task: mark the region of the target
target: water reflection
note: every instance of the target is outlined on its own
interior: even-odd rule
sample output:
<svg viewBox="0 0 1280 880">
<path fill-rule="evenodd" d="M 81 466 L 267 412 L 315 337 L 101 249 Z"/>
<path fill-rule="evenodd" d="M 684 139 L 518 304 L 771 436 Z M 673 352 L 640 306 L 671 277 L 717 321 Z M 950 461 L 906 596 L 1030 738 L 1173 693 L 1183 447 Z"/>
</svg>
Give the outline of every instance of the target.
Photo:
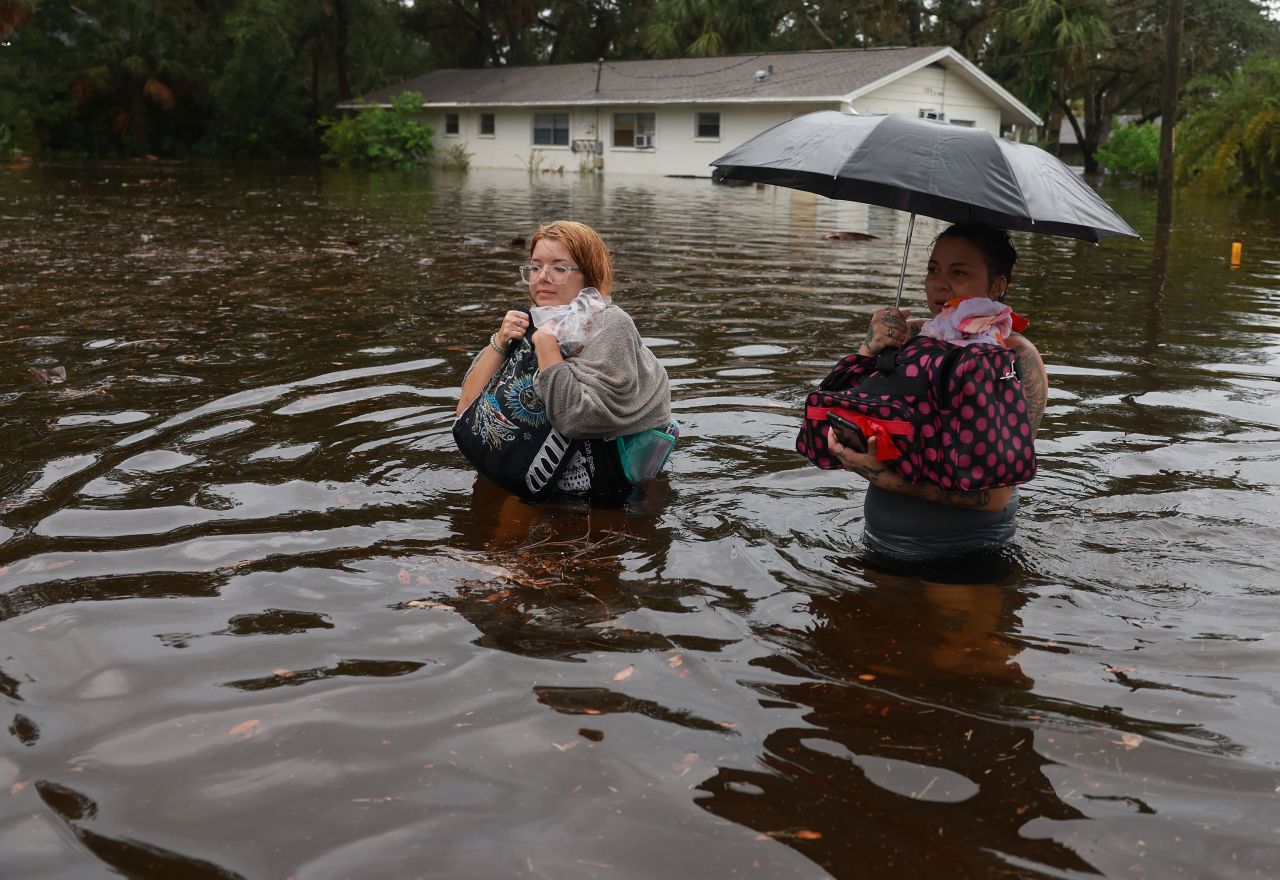
<svg viewBox="0 0 1280 880">
<path fill-rule="evenodd" d="M 36 793 L 53 814 L 63 820 L 74 837 L 107 866 L 125 876 L 178 876 L 201 880 L 243 880 L 242 875 L 223 869 L 215 864 L 125 837 L 115 838 L 100 834 L 82 824 L 97 817 L 98 807 L 93 799 L 71 788 L 56 783 L 41 781 L 35 785 Z"/>
<path fill-rule="evenodd" d="M 1027 839 L 1020 830 L 1038 816 L 1062 821 L 1083 815 L 1063 801 L 1043 772 L 1047 761 L 1035 747 L 1035 725 L 1020 720 L 1020 694 L 1035 685 L 1018 665 L 1021 595 L 1009 585 L 940 583 L 865 570 L 866 587 L 811 598 L 807 609 L 814 623 L 805 631 L 771 629 L 766 633 L 779 650 L 761 664 L 802 681 L 758 686 L 763 699 L 806 707 L 803 727 L 777 729 L 766 737 L 759 770 L 723 769 L 698 787 L 711 795 L 698 801 L 708 811 L 747 824 L 800 850 L 835 876 L 923 876 L 940 872 L 961 876 L 1043 876 L 1031 864 L 1089 872 L 1090 865 L 1069 849 L 1051 841 Z"/>
</svg>

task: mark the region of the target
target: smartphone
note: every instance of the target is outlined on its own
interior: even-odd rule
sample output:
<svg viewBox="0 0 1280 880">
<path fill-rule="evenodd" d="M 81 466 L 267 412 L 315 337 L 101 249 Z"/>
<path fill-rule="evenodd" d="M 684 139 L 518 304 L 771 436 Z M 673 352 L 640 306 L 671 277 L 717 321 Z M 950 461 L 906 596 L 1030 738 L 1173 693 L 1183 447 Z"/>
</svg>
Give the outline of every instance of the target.
<svg viewBox="0 0 1280 880">
<path fill-rule="evenodd" d="M 860 453 L 867 452 L 866 436 L 857 425 L 834 413 L 828 413 L 826 417 L 829 424 L 833 426 L 836 436 L 840 443 L 848 448 Z"/>
</svg>

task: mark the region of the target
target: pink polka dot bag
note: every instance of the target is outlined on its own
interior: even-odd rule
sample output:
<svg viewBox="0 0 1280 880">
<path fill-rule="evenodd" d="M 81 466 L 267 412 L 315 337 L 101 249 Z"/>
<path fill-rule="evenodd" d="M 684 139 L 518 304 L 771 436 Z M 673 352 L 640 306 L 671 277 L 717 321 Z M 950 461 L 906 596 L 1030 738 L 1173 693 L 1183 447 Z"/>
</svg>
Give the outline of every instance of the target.
<svg viewBox="0 0 1280 880">
<path fill-rule="evenodd" d="M 974 491 L 1024 483 L 1035 476 L 1037 466 L 1027 405 L 1017 372 L 1015 353 L 1003 346 L 981 343 L 960 346 L 918 335 L 896 351 L 882 353 L 878 358 L 850 355 L 839 361 L 818 388 L 806 398 L 805 418 L 796 441 L 796 450 L 822 469 L 842 467 L 827 446 L 828 413 L 833 413 L 857 425 L 867 437 L 877 437 L 877 457 L 911 482 L 928 481 L 948 490 Z"/>
</svg>

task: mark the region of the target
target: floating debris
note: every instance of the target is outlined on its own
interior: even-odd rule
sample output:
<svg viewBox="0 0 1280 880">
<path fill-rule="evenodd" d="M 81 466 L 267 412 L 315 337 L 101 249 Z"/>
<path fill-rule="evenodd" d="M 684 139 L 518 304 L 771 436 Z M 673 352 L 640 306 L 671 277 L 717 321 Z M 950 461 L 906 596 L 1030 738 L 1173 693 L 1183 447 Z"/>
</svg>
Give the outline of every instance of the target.
<svg viewBox="0 0 1280 880">
<path fill-rule="evenodd" d="M 50 368 L 30 367 L 29 372 L 39 379 L 47 384 L 60 384 L 66 381 L 67 375 L 65 366 L 56 366 Z"/>
</svg>

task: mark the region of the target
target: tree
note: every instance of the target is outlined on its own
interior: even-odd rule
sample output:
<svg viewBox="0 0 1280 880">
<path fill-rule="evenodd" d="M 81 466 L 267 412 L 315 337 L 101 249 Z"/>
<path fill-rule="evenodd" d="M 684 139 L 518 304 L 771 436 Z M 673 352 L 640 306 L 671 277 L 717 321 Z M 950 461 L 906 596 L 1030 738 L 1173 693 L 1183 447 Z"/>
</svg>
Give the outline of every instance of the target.
<svg viewBox="0 0 1280 880">
<path fill-rule="evenodd" d="M 182 17 L 169 4 L 132 0 L 103 0 L 73 4 L 67 0 L 49 0 L 33 7 L 24 25 L 14 31 L 6 48 L 4 70 L 0 72 L 0 93 L 24 107 L 39 145 L 64 153 L 121 153 L 129 155 L 157 152 L 188 141 L 200 125 L 199 70 L 192 63 Z M 16 77 L 2 75 L 19 70 Z"/>
<path fill-rule="evenodd" d="M 38 153 L 42 141 L 41 133 L 52 124 L 75 113 L 69 94 L 59 95 L 58 83 L 42 71 L 40 61 L 54 52 L 43 28 L 31 26 L 39 1 L 13 3 L 6 0 L 0 4 L 0 156 L 10 153 Z"/>
<path fill-rule="evenodd" d="M 1260 53 L 1250 57 L 1228 77 L 1206 76 L 1188 83 L 1187 112 L 1178 129 L 1178 175 L 1181 183 L 1199 186 L 1213 193 L 1249 193 L 1266 197 L 1280 196 L 1280 59 L 1268 53 Z"/>
<path fill-rule="evenodd" d="M 426 49 L 399 17 L 400 6 L 386 0 L 342 0 L 320 4 L 309 0 L 240 0 L 226 20 L 230 51 L 210 86 L 215 106 L 214 120 L 202 147 L 211 153 L 245 155 L 314 155 L 320 150 L 318 122 L 336 103 L 420 73 L 429 64 Z"/>
<path fill-rule="evenodd" d="M 769 40 L 769 49 L 782 51 L 816 49 L 867 48 L 883 46 L 917 45 L 931 40 L 937 21 L 924 14 L 924 4 L 917 1 L 902 3 L 885 0 L 780 0 L 776 4 L 778 22 Z M 965 4 L 969 0 L 943 0 L 938 6 Z"/>
<path fill-rule="evenodd" d="M 318 155 L 317 120 L 339 102 L 435 69 L 773 51 L 913 45 L 953 45 L 1042 116 L 1064 116 L 1079 127 L 1087 167 L 1093 167 L 1115 114 L 1159 115 L 1164 9 L 1169 0 L 515 0 L 224 0 L 0 0 L 0 136 L 8 149 L 84 154 L 184 153 L 194 147 L 218 155 Z M 1230 77 L 1250 52 L 1280 47 L 1280 25 L 1270 19 L 1262 0 L 1198 0 L 1186 21 L 1182 60 L 1184 76 Z"/>
<path fill-rule="evenodd" d="M 1112 115 L 1116 112 L 1103 98 L 1122 76 L 1116 71 L 1102 69 L 1099 64 L 1104 52 L 1114 45 L 1107 4 L 1101 0 L 1025 0 L 1021 4 L 999 13 L 998 19 L 1006 44 L 1014 47 L 1006 67 L 1022 67 L 1022 93 L 1039 113 L 1047 116 L 1050 109 L 1056 109 L 1070 121 L 1083 152 L 1086 171 L 1096 171 L 1095 151 L 1104 138 Z M 1083 100 L 1084 130 L 1074 112 L 1073 99 L 1078 96 Z"/>
<path fill-rule="evenodd" d="M 0 40 L 5 40 L 15 31 L 29 23 L 35 11 L 41 0 L 0 0 Z"/>
<path fill-rule="evenodd" d="M 424 0 L 415 4 L 406 16 L 406 21 L 432 48 L 439 65 L 443 67 L 472 67 L 528 64 L 538 60 L 538 35 L 534 32 L 540 24 L 538 16 L 541 5 L 531 0 Z"/>
<path fill-rule="evenodd" d="M 765 49 L 782 16 L 782 10 L 771 0 L 656 0 L 652 22 L 645 28 L 645 44 L 651 54 L 660 57 L 715 56 Z"/>
<path fill-rule="evenodd" d="M 996 0 L 937 0 L 933 5 L 933 25 L 928 35 L 929 44 L 950 46 L 967 58 L 974 60 L 980 59 L 990 44 L 990 36 L 995 23 Z"/>
<path fill-rule="evenodd" d="M 1096 150 L 1109 136 L 1112 118 L 1120 114 L 1133 114 L 1144 120 L 1156 119 L 1161 109 L 1167 0 L 1122 0 L 1110 4 L 1095 0 L 1026 0 L 996 15 L 988 50 L 979 60 L 983 69 L 1024 100 L 1041 116 L 1061 115 L 1075 128 L 1087 171 L 1097 170 Z M 1211 73 L 1222 75 L 1234 68 L 1249 51 L 1275 46 L 1280 29 L 1257 0 L 1200 0 L 1187 18 L 1182 42 L 1182 66 L 1185 77 Z"/>
<path fill-rule="evenodd" d="M 202 150 L 219 155 L 281 156 L 316 151 L 316 139 L 307 114 L 308 92 L 297 70 L 306 62 L 299 57 L 298 37 L 290 31 L 289 0 L 243 0 L 225 22 L 231 50 L 210 86 L 216 115 L 202 144 Z"/>
<path fill-rule="evenodd" d="M 591 62 L 601 58 L 620 60 L 646 57 L 643 34 L 645 24 L 651 19 L 652 7 L 650 0 L 616 3 L 609 0 L 550 0 L 539 15 L 539 27 L 543 35 L 545 60 L 550 63 Z"/>
<path fill-rule="evenodd" d="M 71 0 L 0 0 L 0 116 L 4 121 L 6 149 L 78 154 L 182 154 L 194 148 L 221 155 L 318 155 L 317 119 L 338 101 L 415 75 L 430 67 L 425 46 L 404 23 L 399 0 Z"/>
</svg>

